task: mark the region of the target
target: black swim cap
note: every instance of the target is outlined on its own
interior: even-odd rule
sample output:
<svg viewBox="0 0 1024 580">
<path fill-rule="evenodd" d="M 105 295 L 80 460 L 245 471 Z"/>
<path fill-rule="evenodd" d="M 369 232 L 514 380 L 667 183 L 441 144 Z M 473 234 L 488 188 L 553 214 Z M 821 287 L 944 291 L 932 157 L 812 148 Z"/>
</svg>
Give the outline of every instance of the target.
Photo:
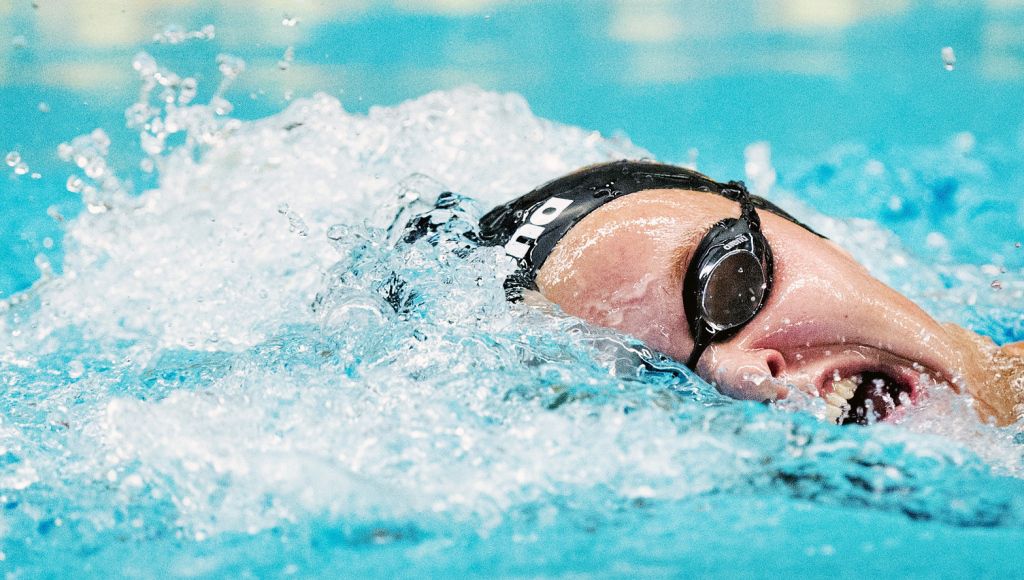
<svg viewBox="0 0 1024 580">
<path fill-rule="evenodd" d="M 736 200 L 736 183 L 719 183 L 700 173 L 686 168 L 652 162 L 623 160 L 589 166 L 547 183 L 524 195 L 494 208 L 480 219 L 480 240 L 483 245 L 503 245 L 507 254 L 517 259 L 520 268 L 505 282 L 511 297 L 519 289 L 536 289 L 536 274 L 561 238 L 576 224 L 599 207 L 622 196 L 644 190 L 661 189 L 693 190 L 712 193 Z M 756 208 L 774 213 L 820 236 L 776 205 L 753 194 L 750 198 Z"/>
</svg>

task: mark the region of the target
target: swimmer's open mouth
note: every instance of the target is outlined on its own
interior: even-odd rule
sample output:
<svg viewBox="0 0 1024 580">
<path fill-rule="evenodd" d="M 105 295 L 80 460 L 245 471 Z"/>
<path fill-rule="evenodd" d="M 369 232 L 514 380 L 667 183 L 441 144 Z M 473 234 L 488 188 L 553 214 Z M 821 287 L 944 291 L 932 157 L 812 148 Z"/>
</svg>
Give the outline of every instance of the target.
<svg viewBox="0 0 1024 580">
<path fill-rule="evenodd" d="M 911 403 L 913 392 L 913 385 L 902 377 L 879 371 L 863 371 L 841 379 L 836 375 L 836 380 L 832 381 L 830 387 L 823 389 L 823 393 L 826 403 L 826 416 L 828 420 L 843 425 L 857 424 L 865 425 L 893 418 L 900 408 Z"/>
</svg>

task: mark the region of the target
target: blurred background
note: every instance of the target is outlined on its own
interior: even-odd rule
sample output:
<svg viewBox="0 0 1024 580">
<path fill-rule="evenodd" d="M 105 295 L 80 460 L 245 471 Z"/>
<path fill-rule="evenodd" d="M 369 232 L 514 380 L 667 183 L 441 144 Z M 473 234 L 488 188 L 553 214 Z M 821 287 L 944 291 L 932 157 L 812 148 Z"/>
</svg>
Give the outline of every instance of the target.
<svg viewBox="0 0 1024 580">
<path fill-rule="evenodd" d="M 739 0 L 727 2 L 684 0 L 505 1 L 501 0 L 0 0 L 0 152 L 8 163 L 0 166 L 0 298 L 26 287 L 39 276 L 34 259 L 40 253 L 59 266 L 61 220 L 80 212 L 82 200 L 66 190 L 66 181 L 74 168 L 56 157 L 58 144 L 100 126 L 112 137 L 110 163 L 139 190 L 152 185 L 138 169 L 138 135 L 125 127 L 124 110 L 138 98 L 140 85 L 130 61 L 142 50 L 173 71 L 199 80 L 197 103 L 208 100 L 219 84 L 218 54 L 241 57 L 246 68 L 225 93 L 239 119 L 257 118 L 278 112 L 291 100 L 322 91 L 338 97 L 349 112 L 364 112 L 373 105 L 391 105 L 433 90 L 472 84 L 491 90 L 522 93 L 537 115 L 613 135 L 624 135 L 663 161 L 693 163 L 716 178 L 743 176 L 747 145 L 767 141 L 781 184 L 807 179 L 821 163 L 850 147 L 881 153 L 891 164 L 904 151 L 981 144 L 1005 157 L 1019 156 L 1024 144 L 1024 0 Z M 824 211 L 847 216 L 865 212 L 861 203 L 831 200 L 825 191 L 812 204 Z M 1017 183 L 1021 178 L 1010 159 L 1007 177 L 994 183 Z M 987 163 L 986 171 L 999 173 L 999 159 Z"/>
</svg>

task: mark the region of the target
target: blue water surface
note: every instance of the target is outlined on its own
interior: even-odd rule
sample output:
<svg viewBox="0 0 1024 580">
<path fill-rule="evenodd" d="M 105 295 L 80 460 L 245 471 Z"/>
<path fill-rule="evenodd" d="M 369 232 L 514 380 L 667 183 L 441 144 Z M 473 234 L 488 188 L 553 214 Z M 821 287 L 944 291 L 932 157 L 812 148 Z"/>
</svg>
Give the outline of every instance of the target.
<svg viewBox="0 0 1024 580">
<path fill-rule="evenodd" d="M 588 162 L 642 156 L 693 165 L 721 179 L 741 178 L 841 244 L 878 276 L 943 320 L 964 324 L 1001 342 L 1024 339 L 1024 195 L 1024 9 L 1012 3 L 579 2 L 209 3 L 36 2 L 0 6 L 0 100 L 8 121 L 0 135 L 0 154 L 17 153 L 0 171 L 0 567 L 6 576 L 567 576 L 1019 576 L 1024 574 L 1024 431 L 978 423 L 971 402 L 941 387 L 902 424 L 844 428 L 823 424 L 821 401 L 797 400 L 775 407 L 730 401 L 680 366 L 627 338 L 541 308 L 506 303 L 501 282 L 512 266 L 496 250 L 473 243 L 477 218 L 490 206 Z M 407 236 L 409 222 L 429 225 L 424 236 Z"/>
</svg>

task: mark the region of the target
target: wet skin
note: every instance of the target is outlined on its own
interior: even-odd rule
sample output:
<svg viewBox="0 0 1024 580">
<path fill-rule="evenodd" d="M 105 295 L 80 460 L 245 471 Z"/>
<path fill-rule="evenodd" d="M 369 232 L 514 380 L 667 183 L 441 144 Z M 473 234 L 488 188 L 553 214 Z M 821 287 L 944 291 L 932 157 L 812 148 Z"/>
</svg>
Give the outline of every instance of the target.
<svg viewBox="0 0 1024 580">
<path fill-rule="evenodd" d="M 1024 403 L 1024 396 L 1015 385 L 1013 368 L 1024 374 L 1018 355 L 1024 353 L 1022 342 L 999 349 L 989 340 L 954 325 L 940 324 L 903 296 L 874 278 L 841 248 L 768 211 L 759 211 L 763 230 L 775 256 L 773 290 L 763 309 L 734 338 L 712 345 L 699 361 L 698 374 L 733 398 L 763 401 L 785 398 L 793 387 L 827 398 L 837 380 L 876 372 L 897 381 L 911 402 L 923 396 L 923 377 L 946 383 L 975 397 L 981 417 L 1006 424 L 1018 418 L 1014 406 Z M 635 193 L 600 207 L 575 226 L 557 245 L 536 278 L 541 293 L 571 315 L 628 333 L 678 360 L 685 361 L 694 345 L 681 302 L 682 279 L 696 244 L 715 221 L 739 215 L 738 204 L 712 194 L 674 190 L 651 190 Z M 996 360 L 1009 371 L 993 373 Z"/>
</svg>

